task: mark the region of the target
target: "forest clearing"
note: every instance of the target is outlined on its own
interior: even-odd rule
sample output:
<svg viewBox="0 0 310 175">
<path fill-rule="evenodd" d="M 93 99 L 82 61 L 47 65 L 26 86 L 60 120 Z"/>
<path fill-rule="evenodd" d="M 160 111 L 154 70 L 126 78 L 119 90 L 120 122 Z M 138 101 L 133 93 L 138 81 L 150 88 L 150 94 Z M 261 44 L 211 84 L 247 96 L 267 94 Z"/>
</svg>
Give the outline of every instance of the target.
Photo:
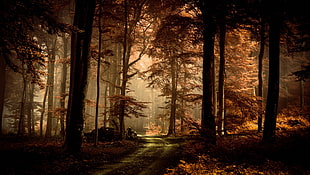
<svg viewBox="0 0 310 175">
<path fill-rule="evenodd" d="M 310 104 L 310 18 L 308 4 L 301 0 L 117 0 L 0 0 L 0 161 L 0 174 L 124 174 L 128 175 L 175 174 L 309 174 Z"/>
</svg>

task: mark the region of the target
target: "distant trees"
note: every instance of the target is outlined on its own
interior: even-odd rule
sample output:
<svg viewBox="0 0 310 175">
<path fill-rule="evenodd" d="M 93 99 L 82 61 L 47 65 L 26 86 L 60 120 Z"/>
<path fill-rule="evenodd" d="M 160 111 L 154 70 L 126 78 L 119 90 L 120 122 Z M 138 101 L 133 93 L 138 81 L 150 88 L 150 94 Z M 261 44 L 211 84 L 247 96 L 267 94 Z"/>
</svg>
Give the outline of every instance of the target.
<svg viewBox="0 0 310 175">
<path fill-rule="evenodd" d="M 167 104 L 164 108 L 169 109 L 169 126 L 167 135 L 176 135 L 176 120 L 181 121 L 181 130 L 183 130 L 184 121 L 186 117 L 186 111 L 188 111 L 188 102 L 193 101 L 193 98 L 197 97 L 195 93 L 199 89 L 201 81 L 200 76 L 195 73 L 199 72 L 200 66 L 199 66 L 201 54 L 200 49 L 200 45 L 194 46 L 194 43 L 198 43 L 200 42 L 197 38 L 197 18 L 195 15 L 190 12 L 183 11 L 177 8 L 175 11 L 167 11 L 160 20 L 161 22 L 157 29 L 154 39 L 150 48 L 149 54 L 154 63 L 150 67 L 147 72 L 150 87 L 154 87 L 160 89 L 162 95 L 168 97 Z M 179 10 L 179 14 L 173 14 Z"/>
</svg>

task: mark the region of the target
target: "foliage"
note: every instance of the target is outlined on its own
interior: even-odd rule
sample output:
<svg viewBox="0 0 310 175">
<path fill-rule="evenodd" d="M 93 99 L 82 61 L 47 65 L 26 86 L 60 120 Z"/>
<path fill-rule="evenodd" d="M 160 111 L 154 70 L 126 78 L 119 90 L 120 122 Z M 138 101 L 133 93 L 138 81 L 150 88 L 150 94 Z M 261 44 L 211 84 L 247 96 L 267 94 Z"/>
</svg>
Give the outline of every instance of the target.
<svg viewBox="0 0 310 175">
<path fill-rule="evenodd" d="M 292 75 L 294 75 L 297 79 L 299 81 L 305 81 L 310 78 L 310 65 L 306 66 L 303 66 L 303 70 L 293 72 Z"/>
<path fill-rule="evenodd" d="M 211 146 L 198 139 L 189 139 L 184 146 L 184 151 L 188 153 L 188 156 L 179 162 L 179 165 L 172 169 L 167 169 L 167 175 L 182 174 L 221 174 L 225 175 L 230 174 L 287 174 L 310 174 L 309 163 L 307 156 L 309 152 L 308 148 L 310 144 L 309 136 L 310 132 L 310 124 L 308 119 L 304 117 L 285 116 L 292 112 L 284 111 L 280 114 L 278 128 L 279 126 L 278 140 L 273 144 L 264 144 L 260 142 L 262 134 L 255 131 L 253 133 L 246 129 L 240 129 L 238 133 L 218 138 L 216 146 Z"/>
<path fill-rule="evenodd" d="M 145 113 L 144 115 L 143 112 L 143 108 L 144 110 L 147 106 L 146 107 L 146 102 L 140 102 L 135 99 L 135 98 L 127 96 L 116 95 L 108 97 L 113 104 L 115 104 L 115 105 L 111 107 L 110 112 L 112 116 L 119 116 L 120 114 L 120 105 L 121 101 L 125 101 L 125 117 L 130 117 L 128 118 L 134 117 L 138 118 L 139 117 L 146 117 Z"/>
<path fill-rule="evenodd" d="M 256 120 L 257 116 L 262 115 L 264 112 L 260 103 L 262 99 L 256 96 L 249 95 L 245 93 L 237 92 L 226 89 L 225 92 L 226 102 L 225 100 L 226 112 L 226 117 L 225 122 L 227 132 L 231 132 L 239 130 L 243 127 L 249 127 L 246 129 L 253 129 L 257 126 L 252 123 L 253 120 Z M 248 125 L 247 122 L 251 122 L 251 125 Z"/>
<path fill-rule="evenodd" d="M 0 32 L 0 53 L 3 55 L 6 62 L 13 70 L 20 73 L 24 73 L 23 70 L 24 68 L 32 82 L 38 84 L 43 88 L 43 84 L 41 81 L 41 75 L 44 75 L 45 61 L 46 54 L 42 50 L 37 41 L 35 32 L 39 30 L 51 33 L 55 33 L 63 31 L 68 31 L 68 25 L 58 22 L 53 11 L 53 4 L 46 1 L 40 1 L 32 0 L 22 1 L 18 0 L 14 1 L 9 1 L 5 0 L 0 2 L 0 13 L 2 17 L 0 21 L 2 25 Z M 16 60 L 16 57 L 20 62 L 19 64 Z M 17 54 L 12 56 L 12 52 Z"/>
<path fill-rule="evenodd" d="M 160 126 L 156 126 L 155 123 L 150 123 L 147 129 L 146 134 L 147 135 L 160 135 L 162 131 L 162 128 Z"/>
</svg>

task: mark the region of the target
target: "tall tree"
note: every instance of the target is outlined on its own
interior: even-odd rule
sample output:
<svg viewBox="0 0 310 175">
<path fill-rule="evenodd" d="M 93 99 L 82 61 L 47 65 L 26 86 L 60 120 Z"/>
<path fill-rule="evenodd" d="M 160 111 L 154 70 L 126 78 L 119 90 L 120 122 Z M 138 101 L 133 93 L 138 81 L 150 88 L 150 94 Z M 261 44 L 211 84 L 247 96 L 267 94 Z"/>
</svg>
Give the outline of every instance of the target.
<svg viewBox="0 0 310 175">
<path fill-rule="evenodd" d="M 48 108 L 47 119 L 46 132 L 45 136 L 47 137 L 51 137 L 52 133 L 53 124 L 54 108 L 54 76 L 56 75 L 54 75 L 56 52 L 56 46 L 57 38 L 56 36 L 52 36 L 50 44 L 47 44 L 49 50 L 48 50 L 50 54 L 49 53 L 48 64 L 48 76 L 47 80 L 48 92 Z"/>
<path fill-rule="evenodd" d="M 280 36 L 282 24 L 282 9 L 283 4 L 282 0 L 277 0 L 276 2 L 272 2 L 268 3 L 267 11 L 270 15 L 269 24 L 269 69 L 268 90 L 265 119 L 264 126 L 263 137 L 263 141 L 269 142 L 273 142 L 275 140 L 276 124 L 277 115 L 278 111 L 279 89 L 280 54 Z"/>
<path fill-rule="evenodd" d="M 199 3 L 201 11 L 202 11 L 204 27 L 203 32 L 204 41 L 203 52 L 204 52 L 203 57 L 203 92 L 201 125 L 202 123 L 202 136 L 206 138 L 207 141 L 213 144 L 216 144 L 215 117 L 213 114 L 213 105 L 214 107 L 213 100 L 213 80 L 214 58 L 214 47 L 215 29 L 216 25 L 215 18 L 215 10 L 216 4 L 215 0 L 206 1 L 200 0 Z"/>
<path fill-rule="evenodd" d="M 225 49 L 226 29 L 226 1 L 222 0 L 221 5 L 222 9 L 220 15 L 218 15 L 219 35 L 220 60 L 219 75 L 218 89 L 219 93 L 218 98 L 219 103 L 218 120 L 218 129 L 220 130 L 220 134 L 223 135 L 225 134 L 225 96 L 224 92 L 225 82 Z M 214 107 L 216 104 L 215 102 Z"/>
<path fill-rule="evenodd" d="M 70 86 L 68 107 L 67 114 L 67 123 L 66 136 L 64 145 L 66 151 L 74 154 L 79 152 L 82 144 L 83 118 L 84 104 L 84 100 L 86 95 L 87 83 L 87 79 L 89 63 L 89 49 L 91 38 L 94 13 L 96 4 L 96 0 L 85 1 L 83 0 L 75 0 L 75 10 L 74 21 L 73 25 L 78 29 L 72 32 L 71 43 L 71 59 L 70 82 Z"/>
<path fill-rule="evenodd" d="M 102 31 L 101 22 L 102 8 L 102 4 L 100 0 L 99 6 L 98 23 L 98 28 L 99 28 L 98 32 L 99 36 L 98 51 L 97 70 L 96 85 L 97 89 L 96 100 L 96 105 L 95 122 L 95 131 L 94 146 L 97 146 L 98 142 L 98 120 L 100 96 L 100 72 L 101 56 L 102 38 Z"/>
<path fill-rule="evenodd" d="M 261 18 L 260 27 L 260 48 L 258 58 L 258 95 L 261 99 L 260 100 L 261 105 L 260 103 L 261 108 L 263 104 L 263 61 L 265 49 L 265 23 L 263 18 Z M 261 113 L 259 114 L 258 115 L 258 132 L 260 132 L 262 131 L 263 121 L 263 114 Z"/>
</svg>

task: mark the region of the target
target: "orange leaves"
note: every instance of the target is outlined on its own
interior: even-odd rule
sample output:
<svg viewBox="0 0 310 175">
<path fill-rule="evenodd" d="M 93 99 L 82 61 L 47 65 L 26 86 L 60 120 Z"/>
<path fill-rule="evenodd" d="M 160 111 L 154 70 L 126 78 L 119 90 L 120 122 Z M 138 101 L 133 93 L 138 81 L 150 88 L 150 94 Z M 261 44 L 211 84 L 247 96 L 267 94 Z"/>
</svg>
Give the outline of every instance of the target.
<svg viewBox="0 0 310 175">
<path fill-rule="evenodd" d="M 129 96 L 116 95 L 108 97 L 113 104 L 115 104 L 111 107 L 110 111 L 113 116 L 118 116 L 120 115 L 121 101 L 125 101 L 125 116 L 128 117 L 137 117 L 135 118 L 142 117 L 146 117 L 145 113 L 144 115 L 143 113 L 143 109 L 147 107 L 146 104 L 148 102 L 140 102 L 138 101 L 134 98 Z"/>
</svg>

